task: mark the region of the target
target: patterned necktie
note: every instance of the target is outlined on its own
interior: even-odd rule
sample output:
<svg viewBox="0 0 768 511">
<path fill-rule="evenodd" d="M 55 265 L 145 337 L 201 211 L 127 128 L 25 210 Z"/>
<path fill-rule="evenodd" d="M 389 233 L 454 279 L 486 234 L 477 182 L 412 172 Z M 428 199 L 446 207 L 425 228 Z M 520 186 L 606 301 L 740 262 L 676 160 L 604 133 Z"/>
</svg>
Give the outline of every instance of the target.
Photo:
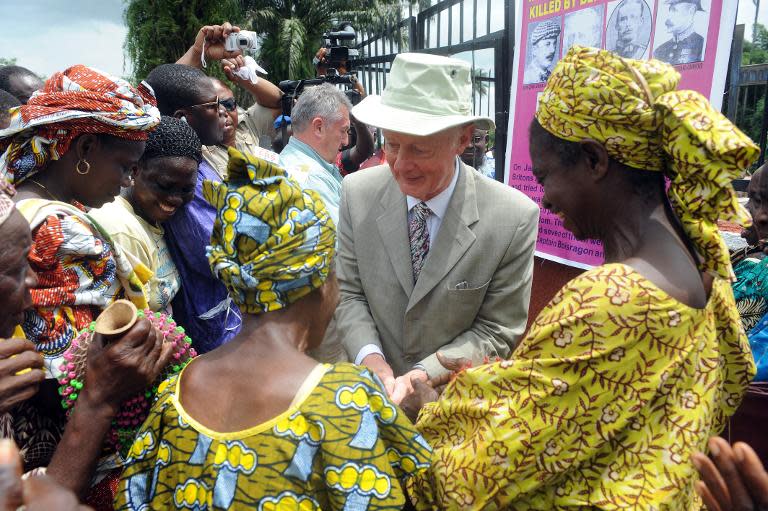
<svg viewBox="0 0 768 511">
<path fill-rule="evenodd" d="M 409 236 L 414 283 L 417 279 L 423 267 L 427 254 L 429 250 L 430 238 L 426 220 L 432 212 L 424 202 L 420 202 L 411 209 L 411 219 L 409 223 Z"/>
</svg>

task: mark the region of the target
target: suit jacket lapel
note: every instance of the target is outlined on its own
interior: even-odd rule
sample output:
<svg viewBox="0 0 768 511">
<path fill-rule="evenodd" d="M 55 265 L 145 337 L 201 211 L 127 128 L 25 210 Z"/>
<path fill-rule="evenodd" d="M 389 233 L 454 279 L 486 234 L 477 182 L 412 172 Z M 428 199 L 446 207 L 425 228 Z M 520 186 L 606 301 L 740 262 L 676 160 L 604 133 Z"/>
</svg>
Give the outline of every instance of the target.
<svg viewBox="0 0 768 511">
<path fill-rule="evenodd" d="M 439 230 L 437 237 L 433 242 L 423 268 L 411 294 L 407 310 L 411 308 L 423 298 L 443 279 L 475 241 L 475 235 L 469 227 L 480 219 L 477 206 L 473 171 L 461 162 L 460 174 L 455 188 Z"/>
<path fill-rule="evenodd" d="M 406 294 L 410 296 L 413 289 L 413 277 L 407 223 L 407 206 L 405 197 L 400 190 L 393 178 L 388 184 L 381 198 L 382 213 L 377 219 L 377 226 L 386 251 L 394 269 L 397 277 Z"/>
</svg>

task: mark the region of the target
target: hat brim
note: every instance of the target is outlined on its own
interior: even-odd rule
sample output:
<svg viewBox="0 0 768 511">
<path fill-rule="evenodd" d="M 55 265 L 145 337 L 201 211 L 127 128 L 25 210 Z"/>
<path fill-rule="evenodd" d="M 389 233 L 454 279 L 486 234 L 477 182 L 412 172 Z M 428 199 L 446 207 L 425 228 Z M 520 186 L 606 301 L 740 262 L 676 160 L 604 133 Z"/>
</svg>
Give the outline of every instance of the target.
<svg viewBox="0 0 768 511">
<path fill-rule="evenodd" d="M 494 121 L 489 117 L 465 115 L 445 115 L 431 114 L 392 107 L 381 103 L 381 96 L 369 95 L 351 110 L 351 114 L 361 122 L 367 125 L 383 129 L 416 136 L 426 136 L 434 134 L 449 128 L 473 122 L 479 129 L 491 130 L 495 127 Z"/>
</svg>

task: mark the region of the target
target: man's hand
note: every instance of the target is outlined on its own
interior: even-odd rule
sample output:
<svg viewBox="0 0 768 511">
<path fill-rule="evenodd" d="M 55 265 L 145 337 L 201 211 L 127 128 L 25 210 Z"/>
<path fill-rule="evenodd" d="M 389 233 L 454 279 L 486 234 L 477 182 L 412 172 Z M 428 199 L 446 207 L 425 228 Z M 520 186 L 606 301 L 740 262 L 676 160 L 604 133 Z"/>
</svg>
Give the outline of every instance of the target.
<svg viewBox="0 0 768 511">
<path fill-rule="evenodd" d="M 35 350 L 35 345 L 29 340 L 13 338 L 11 339 L 0 340 L 0 413 L 4 413 L 17 404 L 30 398 L 37 393 L 39 386 L 46 376 L 43 370 L 43 356 Z"/>
<path fill-rule="evenodd" d="M 696 489 L 709 511 L 762 510 L 768 510 L 768 475 L 753 449 L 744 443 L 738 442 L 732 447 L 720 437 L 714 437 L 708 442 L 712 460 L 702 453 L 694 453 L 692 460 L 703 480 L 696 482 Z"/>
<path fill-rule="evenodd" d="M 226 51 L 225 46 L 225 40 L 232 33 L 239 32 L 240 28 L 227 22 L 222 25 L 214 25 L 204 26 L 199 30 L 194 43 L 180 59 L 175 63 L 188 65 L 194 67 L 201 67 L 201 55 L 204 53 L 205 60 L 221 60 L 225 58 L 233 59 L 242 54 L 239 49 L 235 51 Z"/>
<path fill-rule="evenodd" d="M 242 55 L 237 56 L 232 58 L 225 58 L 221 60 L 221 64 L 225 75 L 228 79 L 236 83 L 241 84 L 246 81 L 241 78 L 234 73 L 241 67 L 245 65 L 244 59 Z"/>
<path fill-rule="evenodd" d="M 384 385 L 387 394 L 391 396 L 395 386 L 395 380 L 393 371 L 382 355 L 374 353 L 363 357 L 362 364 L 372 370 L 381 380 Z"/>
<path fill-rule="evenodd" d="M 400 405 L 403 400 L 414 392 L 414 383 L 419 382 L 426 383 L 428 380 L 428 375 L 423 369 L 414 369 L 395 379 L 395 383 L 394 388 L 389 397 L 395 404 Z"/>
<path fill-rule="evenodd" d="M 95 334 L 88 351 L 87 360 L 86 382 L 80 399 L 89 399 L 94 403 L 109 405 L 115 412 L 126 399 L 145 390 L 157 379 L 161 371 L 169 362 L 172 355 L 172 345 L 163 345 L 163 337 L 146 318 L 142 318 L 118 340 L 105 346 L 101 334 Z"/>
</svg>

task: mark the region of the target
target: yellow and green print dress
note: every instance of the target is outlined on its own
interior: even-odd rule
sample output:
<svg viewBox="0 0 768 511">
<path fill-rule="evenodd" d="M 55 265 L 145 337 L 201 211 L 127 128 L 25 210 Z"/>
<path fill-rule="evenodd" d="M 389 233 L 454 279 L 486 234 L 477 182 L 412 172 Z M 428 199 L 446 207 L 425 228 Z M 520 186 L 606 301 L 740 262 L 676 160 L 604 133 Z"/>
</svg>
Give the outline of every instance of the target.
<svg viewBox="0 0 768 511">
<path fill-rule="evenodd" d="M 410 495 L 418 509 L 547 511 L 584 509 L 617 510 L 697 510 L 701 507 L 694 490 L 695 473 L 690 454 L 705 449 L 708 438 L 720 432 L 738 404 L 755 371 L 750 349 L 740 323 L 729 281 L 716 278 L 706 308 L 694 309 L 674 299 L 630 267 L 622 264 L 607 264 L 587 272 L 568 283 L 538 317 L 511 359 L 464 371 L 446 388 L 440 400 L 423 408 L 417 426 L 434 448 L 431 468 L 408 481 Z"/>
<path fill-rule="evenodd" d="M 179 402 L 179 376 L 171 377 L 161 385 L 157 401 L 141 429 L 129 454 L 116 499 L 116 509 L 135 510 L 144 509 L 245 510 L 269 511 L 288 510 L 399 510 L 405 505 L 405 494 L 400 482 L 428 468 L 431 449 L 398 408 L 389 401 L 377 377 L 366 369 L 348 364 L 319 365 L 307 379 L 290 408 L 272 420 L 244 431 L 229 433 L 218 433 L 205 428 L 188 415 Z"/>
</svg>

